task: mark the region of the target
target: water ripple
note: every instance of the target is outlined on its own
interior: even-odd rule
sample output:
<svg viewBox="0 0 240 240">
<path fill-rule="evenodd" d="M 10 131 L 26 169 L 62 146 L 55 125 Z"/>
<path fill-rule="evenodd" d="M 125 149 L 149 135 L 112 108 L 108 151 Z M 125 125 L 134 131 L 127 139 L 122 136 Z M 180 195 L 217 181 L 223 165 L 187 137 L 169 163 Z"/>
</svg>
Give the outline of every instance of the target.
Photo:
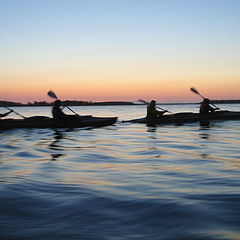
<svg viewBox="0 0 240 240">
<path fill-rule="evenodd" d="M 139 124 L 117 124 L 113 126 L 95 129 L 24 129 L 4 131 L 0 132 L 0 238 L 9 240 L 32 239 L 36 240 L 55 239 L 59 240 L 64 239 L 73 240 L 77 239 L 130 240 L 134 239 L 171 240 L 232 240 L 239 239 L 240 214 L 239 205 L 240 197 L 239 193 L 240 181 L 239 141 L 240 121 L 219 122 L 216 121 L 205 127 L 195 123 L 178 126 L 171 125 L 167 126 L 151 127 Z M 127 118 L 128 111 L 121 109 Z"/>
</svg>

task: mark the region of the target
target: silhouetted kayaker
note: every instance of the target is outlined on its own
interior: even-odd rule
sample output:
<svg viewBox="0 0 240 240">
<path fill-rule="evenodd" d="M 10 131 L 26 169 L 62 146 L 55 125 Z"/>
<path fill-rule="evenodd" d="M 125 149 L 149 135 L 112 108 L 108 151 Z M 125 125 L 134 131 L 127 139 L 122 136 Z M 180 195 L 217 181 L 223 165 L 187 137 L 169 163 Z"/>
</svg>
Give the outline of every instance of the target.
<svg viewBox="0 0 240 240">
<path fill-rule="evenodd" d="M 208 98 L 204 98 L 203 102 L 201 103 L 199 113 L 203 115 L 206 114 L 214 112 L 214 111 L 220 109 L 216 107 L 217 108 L 212 108 L 214 107 L 210 106 L 210 100 Z"/>
<path fill-rule="evenodd" d="M 14 111 L 12 110 L 10 110 L 10 111 L 3 114 L 0 113 L 0 118 L 4 117 L 8 115 Z"/>
<path fill-rule="evenodd" d="M 147 114 L 146 118 L 157 118 L 161 117 L 164 113 L 168 112 L 167 110 L 159 111 L 156 109 L 156 101 L 154 100 L 152 100 L 147 107 Z"/>
<path fill-rule="evenodd" d="M 56 100 L 53 104 L 52 113 L 54 119 L 59 120 L 74 120 L 78 118 L 80 116 L 76 115 L 69 115 L 65 114 L 62 110 L 63 110 L 64 106 L 62 106 L 62 102 L 60 100 Z"/>
</svg>

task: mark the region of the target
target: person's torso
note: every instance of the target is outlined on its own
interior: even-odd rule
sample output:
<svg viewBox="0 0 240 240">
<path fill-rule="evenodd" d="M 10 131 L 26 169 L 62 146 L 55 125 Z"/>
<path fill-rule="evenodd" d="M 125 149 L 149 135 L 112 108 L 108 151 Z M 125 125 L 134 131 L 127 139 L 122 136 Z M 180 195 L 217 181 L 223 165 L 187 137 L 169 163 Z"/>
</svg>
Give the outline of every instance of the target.
<svg viewBox="0 0 240 240">
<path fill-rule="evenodd" d="M 54 119 L 62 120 L 65 119 L 65 115 L 60 108 L 56 107 L 53 107 L 52 110 L 52 114 Z"/>
<path fill-rule="evenodd" d="M 157 111 L 154 106 L 149 105 L 147 108 L 147 118 L 152 118 L 157 117 Z"/>
</svg>

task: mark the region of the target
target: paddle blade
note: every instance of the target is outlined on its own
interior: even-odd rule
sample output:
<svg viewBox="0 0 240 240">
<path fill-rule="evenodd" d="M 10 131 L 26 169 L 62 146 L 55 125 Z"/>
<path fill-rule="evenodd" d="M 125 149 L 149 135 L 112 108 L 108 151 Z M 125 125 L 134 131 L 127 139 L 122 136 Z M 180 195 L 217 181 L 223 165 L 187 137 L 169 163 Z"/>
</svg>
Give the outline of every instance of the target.
<svg viewBox="0 0 240 240">
<path fill-rule="evenodd" d="M 149 104 L 147 101 L 140 99 L 137 101 L 144 103 L 145 104 Z"/>
<path fill-rule="evenodd" d="M 48 94 L 47 92 L 48 96 L 50 96 L 51 98 L 58 99 L 55 93 L 51 90 L 49 92 L 48 90 Z"/>
<path fill-rule="evenodd" d="M 199 92 L 197 91 L 198 90 L 193 87 L 189 89 L 191 90 L 191 91 L 199 95 Z"/>
</svg>

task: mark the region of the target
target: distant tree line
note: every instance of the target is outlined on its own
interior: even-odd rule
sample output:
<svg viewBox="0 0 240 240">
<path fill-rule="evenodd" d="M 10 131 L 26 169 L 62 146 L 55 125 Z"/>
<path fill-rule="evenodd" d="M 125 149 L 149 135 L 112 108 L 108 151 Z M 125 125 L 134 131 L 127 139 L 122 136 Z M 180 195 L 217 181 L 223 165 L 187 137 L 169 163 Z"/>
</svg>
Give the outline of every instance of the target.
<svg viewBox="0 0 240 240">
<path fill-rule="evenodd" d="M 80 106 L 99 105 L 134 105 L 134 103 L 133 102 L 119 101 L 113 101 L 99 102 L 83 101 L 67 100 L 62 102 L 64 103 L 62 104 L 69 106 Z M 37 101 L 25 103 L 14 102 L 6 101 L 0 101 L 0 106 L 5 107 L 24 106 L 52 106 L 52 103 L 51 103 L 44 101 Z"/>
<path fill-rule="evenodd" d="M 93 106 L 112 105 L 135 105 L 137 104 L 132 102 L 126 101 L 111 101 L 99 102 L 85 101 L 67 100 L 62 102 L 64 103 L 62 104 L 69 106 L 88 106 L 95 105 Z M 37 101 L 25 103 L 16 102 L 6 101 L 0 101 L 0 107 L 5 107 L 24 106 L 52 106 L 52 102 L 41 101 Z M 211 100 L 212 103 L 221 104 L 239 104 L 240 102 L 240 100 Z M 182 103 L 159 103 L 162 104 L 184 104 Z M 136 105 L 145 105 L 140 103 L 139 103 Z M 192 103 L 183 103 L 186 104 L 194 104 Z"/>
<path fill-rule="evenodd" d="M 215 103 L 230 104 L 235 104 L 240 103 L 240 100 L 211 100 L 211 102 Z"/>
<path fill-rule="evenodd" d="M 0 101 L 0 106 L 5 106 L 9 107 L 16 106 L 20 106 L 24 104 L 17 102 L 4 101 Z"/>
</svg>

